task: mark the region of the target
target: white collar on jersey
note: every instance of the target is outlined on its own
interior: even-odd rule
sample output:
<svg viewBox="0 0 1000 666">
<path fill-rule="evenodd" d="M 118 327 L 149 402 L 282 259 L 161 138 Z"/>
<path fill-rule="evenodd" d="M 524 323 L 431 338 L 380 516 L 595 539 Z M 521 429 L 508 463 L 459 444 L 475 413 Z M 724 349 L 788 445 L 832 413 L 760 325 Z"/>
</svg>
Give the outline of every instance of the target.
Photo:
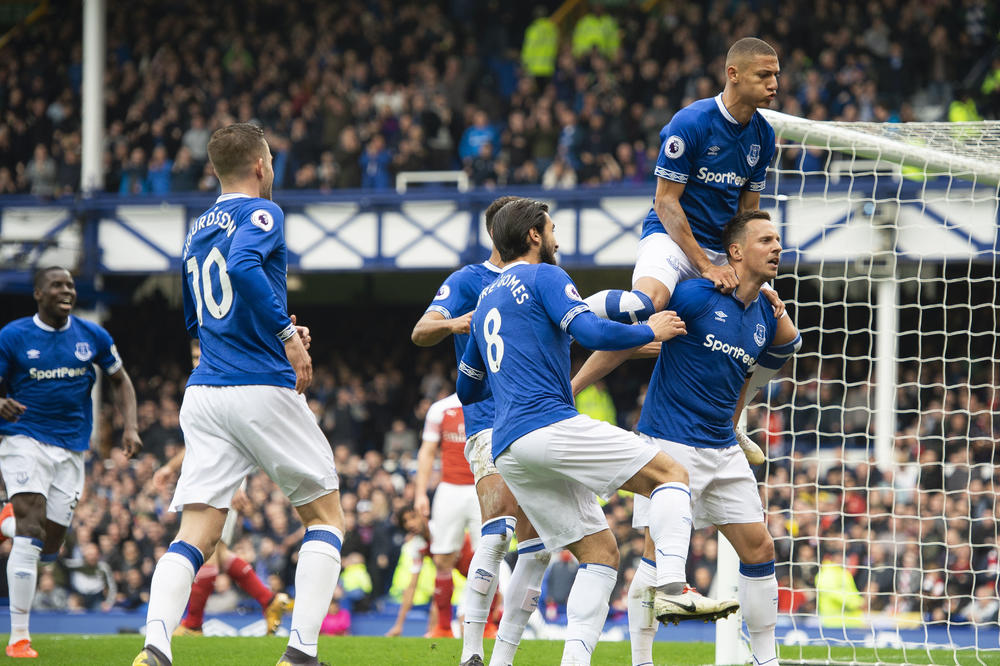
<svg viewBox="0 0 1000 666">
<path fill-rule="evenodd" d="M 232 193 L 226 193 L 221 195 L 217 198 L 216 203 L 220 203 L 224 201 L 240 198 L 253 198 L 249 195 L 244 193 L 234 192 Z"/>
<path fill-rule="evenodd" d="M 72 319 L 71 315 L 68 317 L 65 325 L 58 329 L 55 328 L 46 324 L 42 321 L 37 313 L 33 317 L 33 322 L 41 329 L 49 332 L 64 331 L 70 327 Z"/>
<path fill-rule="evenodd" d="M 483 267 L 484 266 L 491 271 L 497 273 L 501 273 L 504 269 L 497 266 L 488 260 L 482 262 Z"/>
<path fill-rule="evenodd" d="M 728 110 L 723 102 L 722 97 L 722 93 L 720 93 L 714 98 L 719 109 L 722 114 L 729 122 L 733 124 L 740 125 L 739 121 L 734 118 Z"/>
<path fill-rule="evenodd" d="M 502 273 L 513 267 L 521 265 L 525 265 L 530 263 L 524 260 L 521 260 L 504 266 L 501 270 Z"/>
</svg>

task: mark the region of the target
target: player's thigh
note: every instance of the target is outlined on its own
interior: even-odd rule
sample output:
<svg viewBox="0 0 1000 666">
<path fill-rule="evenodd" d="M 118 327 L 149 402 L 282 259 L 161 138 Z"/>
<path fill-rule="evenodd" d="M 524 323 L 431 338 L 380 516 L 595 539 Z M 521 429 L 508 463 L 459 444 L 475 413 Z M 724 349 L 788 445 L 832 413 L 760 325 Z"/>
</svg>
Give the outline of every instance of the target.
<svg viewBox="0 0 1000 666">
<path fill-rule="evenodd" d="M 185 454 L 171 506 L 172 511 L 182 510 L 185 505 L 203 504 L 219 509 L 229 509 L 234 492 L 247 476 L 255 470 L 256 464 L 236 442 L 227 422 L 237 396 L 230 390 L 234 387 L 189 386 L 185 392 L 180 412 L 180 423 L 185 441 Z"/>
<path fill-rule="evenodd" d="M 594 492 L 581 483 L 556 473 L 538 464 L 537 448 L 544 448 L 545 442 L 543 438 L 531 436 L 541 431 L 534 431 L 514 442 L 497 460 L 497 466 L 524 513 L 530 521 L 546 548 L 552 550 L 574 543 L 586 536 L 607 528 L 607 523 Z"/>
<path fill-rule="evenodd" d="M 296 507 L 306 505 L 339 489 L 339 484 L 331 447 L 307 405 L 305 397 L 288 388 L 271 386 L 236 386 L 242 405 L 231 421 L 230 426 L 240 447 L 267 473 Z"/>
<path fill-rule="evenodd" d="M 0 443 L 0 468 L 9 498 L 24 493 L 37 494 L 47 499 L 56 473 L 55 462 L 47 453 L 47 449 L 54 448 L 25 435 L 8 435 Z M 42 520 L 41 514 L 37 519 Z"/>
<path fill-rule="evenodd" d="M 51 447 L 49 455 L 53 462 L 54 473 L 46 503 L 46 517 L 50 521 L 65 528 L 71 524 L 74 511 L 82 494 L 85 478 L 85 468 L 82 452 Z"/>
<path fill-rule="evenodd" d="M 641 278 L 649 278 L 659 281 L 672 294 L 677 284 L 682 281 L 693 278 L 700 277 L 700 273 L 678 244 L 665 233 L 654 233 L 640 240 L 637 251 L 636 263 L 633 273 L 632 283 L 635 287 Z M 718 266 L 726 264 L 727 259 L 724 253 L 702 248 L 711 263 Z"/>
<path fill-rule="evenodd" d="M 684 467 L 688 473 L 688 486 L 691 493 L 692 517 L 695 528 L 700 528 L 714 524 L 701 508 L 702 495 L 713 478 L 715 461 L 714 450 L 693 447 L 663 439 L 654 438 L 640 433 L 641 438 L 657 449 L 667 454 L 678 464 Z M 648 527 L 649 498 L 636 493 L 633 503 L 633 527 L 638 528 Z"/>
<path fill-rule="evenodd" d="M 437 488 L 432 505 L 429 527 L 431 535 L 430 552 L 434 555 L 459 552 L 463 544 L 465 532 L 468 526 L 469 507 L 476 507 L 478 503 L 474 486 L 440 483 Z"/>
<path fill-rule="evenodd" d="M 579 415 L 550 425 L 536 431 L 545 442 L 535 455 L 537 463 L 568 479 L 573 480 L 591 489 L 594 493 L 603 497 L 609 497 L 651 461 L 657 455 L 657 449 L 633 433 L 585 415 Z"/>
<path fill-rule="evenodd" d="M 738 445 L 719 450 L 713 450 L 715 466 L 715 474 L 701 495 L 702 517 L 715 525 L 764 523 L 764 512 L 756 480 L 744 455 Z"/>
<path fill-rule="evenodd" d="M 479 481 L 488 476 L 498 474 L 492 455 L 492 429 L 486 429 L 472 435 L 467 439 L 464 451 L 465 457 L 469 464 L 474 477 L 474 482 L 478 485 Z"/>
</svg>

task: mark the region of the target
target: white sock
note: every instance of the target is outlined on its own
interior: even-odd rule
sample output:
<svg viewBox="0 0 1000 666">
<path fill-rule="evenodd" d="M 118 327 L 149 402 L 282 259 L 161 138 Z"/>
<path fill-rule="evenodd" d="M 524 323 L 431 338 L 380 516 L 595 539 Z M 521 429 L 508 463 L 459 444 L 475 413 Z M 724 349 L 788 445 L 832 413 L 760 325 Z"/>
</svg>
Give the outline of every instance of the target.
<svg viewBox="0 0 1000 666">
<path fill-rule="evenodd" d="M 600 317 L 621 323 L 632 324 L 648 320 L 655 311 L 651 299 L 643 292 L 636 290 L 632 291 L 613 289 L 598 292 L 584 299 L 593 312 Z"/>
<path fill-rule="evenodd" d="M 513 663 L 516 652 L 524 630 L 532 613 L 537 607 L 539 602 L 541 583 L 552 554 L 545 550 L 540 538 L 523 540 L 518 546 L 518 558 L 507 586 L 504 601 L 504 611 L 497 633 L 497 639 L 490 660 L 490 666 L 509 666 Z"/>
<path fill-rule="evenodd" d="M 655 563 L 643 557 L 637 567 L 628 591 L 628 622 L 633 666 L 652 666 L 652 648 L 658 626 L 653 611 L 653 602 L 656 585 L 657 569 Z"/>
<path fill-rule="evenodd" d="M 463 648 L 460 662 L 466 661 L 474 655 L 484 656 L 483 635 L 497 585 L 497 576 L 501 562 L 506 554 L 516 525 L 516 518 L 509 516 L 502 516 L 483 523 L 481 531 L 481 538 L 469 566 L 469 575 L 465 590 L 464 602 L 465 616 L 463 630 Z"/>
<path fill-rule="evenodd" d="M 775 629 L 777 618 L 777 608 L 778 586 L 774 571 L 774 560 L 765 563 L 748 565 L 741 562 L 737 597 L 747 626 L 755 664 L 777 664 L 775 637 Z"/>
<path fill-rule="evenodd" d="M 342 531 L 331 525 L 314 525 L 307 528 L 299 553 L 295 576 L 296 597 L 292 617 L 288 645 L 310 656 L 317 656 L 319 632 L 322 622 L 326 615 L 339 579 L 341 560 Z"/>
<path fill-rule="evenodd" d="M 16 533 L 15 531 L 16 527 L 15 518 L 12 516 L 0 522 L 0 535 L 7 538 L 14 538 Z"/>
<path fill-rule="evenodd" d="M 617 570 L 610 566 L 592 563 L 585 563 L 577 570 L 576 577 L 567 600 L 567 616 L 566 639 L 560 666 L 589 666 L 592 653 L 598 641 L 608 613 L 610 596 L 617 579 Z"/>
<path fill-rule="evenodd" d="M 35 594 L 38 564 L 43 544 L 39 539 L 23 536 L 14 536 L 12 546 L 7 564 L 7 575 L 10 601 L 11 632 L 8 645 L 26 639 L 30 640 L 29 627 L 30 612 Z"/>
<path fill-rule="evenodd" d="M 650 495 L 649 516 L 649 530 L 656 549 L 656 585 L 659 587 L 670 583 L 686 581 L 685 567 L 689 546 L 692 524 L 690 497 L 690 490 L 686 484 L 678 482 L 669 482 L 656 487 Z"/>
<path fill-rule="evenodd" d="M 147 615 L 145 644 L 155 647 L 172 661 L 171 642 L 172 634 L 179 624 L 188 601 L 194 576 L 204 562 L 203 554 L 195 547 L 183 541 L 175 541 L 157 563 L 152 579 Z"/>
</svg>

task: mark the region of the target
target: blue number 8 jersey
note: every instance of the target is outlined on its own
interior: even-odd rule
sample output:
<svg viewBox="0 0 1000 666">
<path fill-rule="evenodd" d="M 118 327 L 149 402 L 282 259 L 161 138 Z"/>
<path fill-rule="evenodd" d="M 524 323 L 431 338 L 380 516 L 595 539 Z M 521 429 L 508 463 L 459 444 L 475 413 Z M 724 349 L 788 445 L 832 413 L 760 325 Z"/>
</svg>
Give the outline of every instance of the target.
<svg viewBox="0 0 1000 666">
<path fill-rule="evenodd" d="M 295 388 L 295 373 L 286 357 L 283 341 L 296 332 L 287 313 L 286 294 L 287 253 L 283 233 L 284 218 L 281 209 L 270 200 L 230 192 L 219 197 L 214 206 L 196 219 L 189 230 L 182 254 L 184 276 L 183 289 L 186 323 L 189 333 L 201 341 L 201 360 L 189 378 L 188 385 L 271 385 Z"/>
</svg>

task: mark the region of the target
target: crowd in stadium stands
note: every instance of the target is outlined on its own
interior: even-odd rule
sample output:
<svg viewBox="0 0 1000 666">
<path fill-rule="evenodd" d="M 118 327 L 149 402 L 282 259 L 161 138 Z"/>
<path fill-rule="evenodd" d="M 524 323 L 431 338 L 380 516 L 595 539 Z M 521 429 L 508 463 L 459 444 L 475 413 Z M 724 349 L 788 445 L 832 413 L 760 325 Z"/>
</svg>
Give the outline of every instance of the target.
<svg viewBox="0 0 1000 666">
<path fill-rule="evenodd" d="M 1000 15 L 984 0 L 892 0 L 807 3 L 787 13 L 778 2 L 659 3 L 651 14 L 640 11 L 638 2 L 592 4 L 589 12 L 557 27 L 544 7 L 532 14 L 530 3 L 433 2 L 247 2 L 221 9 L 191 0 L 164 3 L 147 1 L 109 6 L 107 24 L 105 190 L 124 194 L 216 191 L 217 183 L 205 157 L 210 131 L 232 122 L 256 120 L 265 126 L 275 157 L 275 189 L 388 188 L 399 171 L 462 168 L 476 186 L 539 184 L 550 187 L 651 181 L 660 129 L 677 109 L 697 98 L 714 95 L 724 84 L 724 53 L 735 38 L 760 35 L 778 49 L 783 70 L 777 109 L 819 120 L 904 121 L 922 119 L 972 120 L 1000 115 L 1000 57 L 995 58 Z M 0 194 L 23 192 L 49 197 L 76 192 L 80 178 L 80 105 L 83 63 L 79 2 L 17 31 L 0 56 Z"/>
<path fill-rule="evenodd" d="M 905 366 L 900 377 L 896 466 L 881 472 L 870 456 L 871 386 L 857 379 L 867 373 L 866 367 L 849 368 L 845 379 L 826 378 L 812 357 L 798 359 L 797 375 L 818 378 L 810 383 L 777 381 L 750 414 L 750 428 L 767 449 L 771 466 L 762 492 L 769 530 L 775 539 L 782 613 L 816 613 L 833 624 L 860 622 L 863 614 L 885 613 L 935 621 L 997 622 L 998 549 L 1000 464 L 992 446 L 1000 397 L 991 387 L 989 363 L 971 373 L 959 366 Z M 308 393 L 309 403 L 335 452 L 346 519 L 339 615 L 379 608 L 405 587 L 409 566 L 397 566 L 404 535 L 394 515 L 412 502 L 419 434 L 428 404 L 451 390 L 450 345 L 425 351 L 399 344 L 393 353 L 353 354 L 336 340 L 336 357 L 316 349 L 315 382 Z M 118 437 L 115 411 L 106 403 L 99 449 L 112 452 L 105 460 L 94 454 L 88 465 L 86 488 L 60 561 L 40 578 L 37 607 L 70 612 L 102 608 L 140 609 L 147 599 L 154 562 L 164 551 L 178 526 L 177 516 L 166 511 L 172 487 L 157 489 L 151 482 L 154 471 L 183 445 L 177 416 L 186 370 L 144 349 L 161 341 L 118 338 L 125 358 L 133 360 L 144 454 L 131 463 L 110 446 Z M 265 475 L 252 476 L 247 490 L 252 508 L 243 515 L 234 548 L 275 590 L 291 587 L 301 528 L 288 502 Z M 629 428 L 635 424 L 648 376 L 641 369 L 613 375 L 580 399 L 580 408 Z M 625 613 L 627 588 L 642 550 L 642 535 L 631 528 L 631 498 L 614 496 L 604 509 L 623 552 L 620 579 L 612 598 L 612 613 Z M 715 576 L 718 546 L 711 529 L 695 533 L 688 562 L 688 580 L 707 594 Z M 554 558 L 544 586 L 543 610 L 550 615 L 562 611 L 577 566 L 567 552 Z M 257 608 L 220 575 L 208 612 Z M 0 561 L 6 558 L 10 542 L 0 545 Z M 832 445 L 846 437 L 847 447 Z"/>
</svg>

